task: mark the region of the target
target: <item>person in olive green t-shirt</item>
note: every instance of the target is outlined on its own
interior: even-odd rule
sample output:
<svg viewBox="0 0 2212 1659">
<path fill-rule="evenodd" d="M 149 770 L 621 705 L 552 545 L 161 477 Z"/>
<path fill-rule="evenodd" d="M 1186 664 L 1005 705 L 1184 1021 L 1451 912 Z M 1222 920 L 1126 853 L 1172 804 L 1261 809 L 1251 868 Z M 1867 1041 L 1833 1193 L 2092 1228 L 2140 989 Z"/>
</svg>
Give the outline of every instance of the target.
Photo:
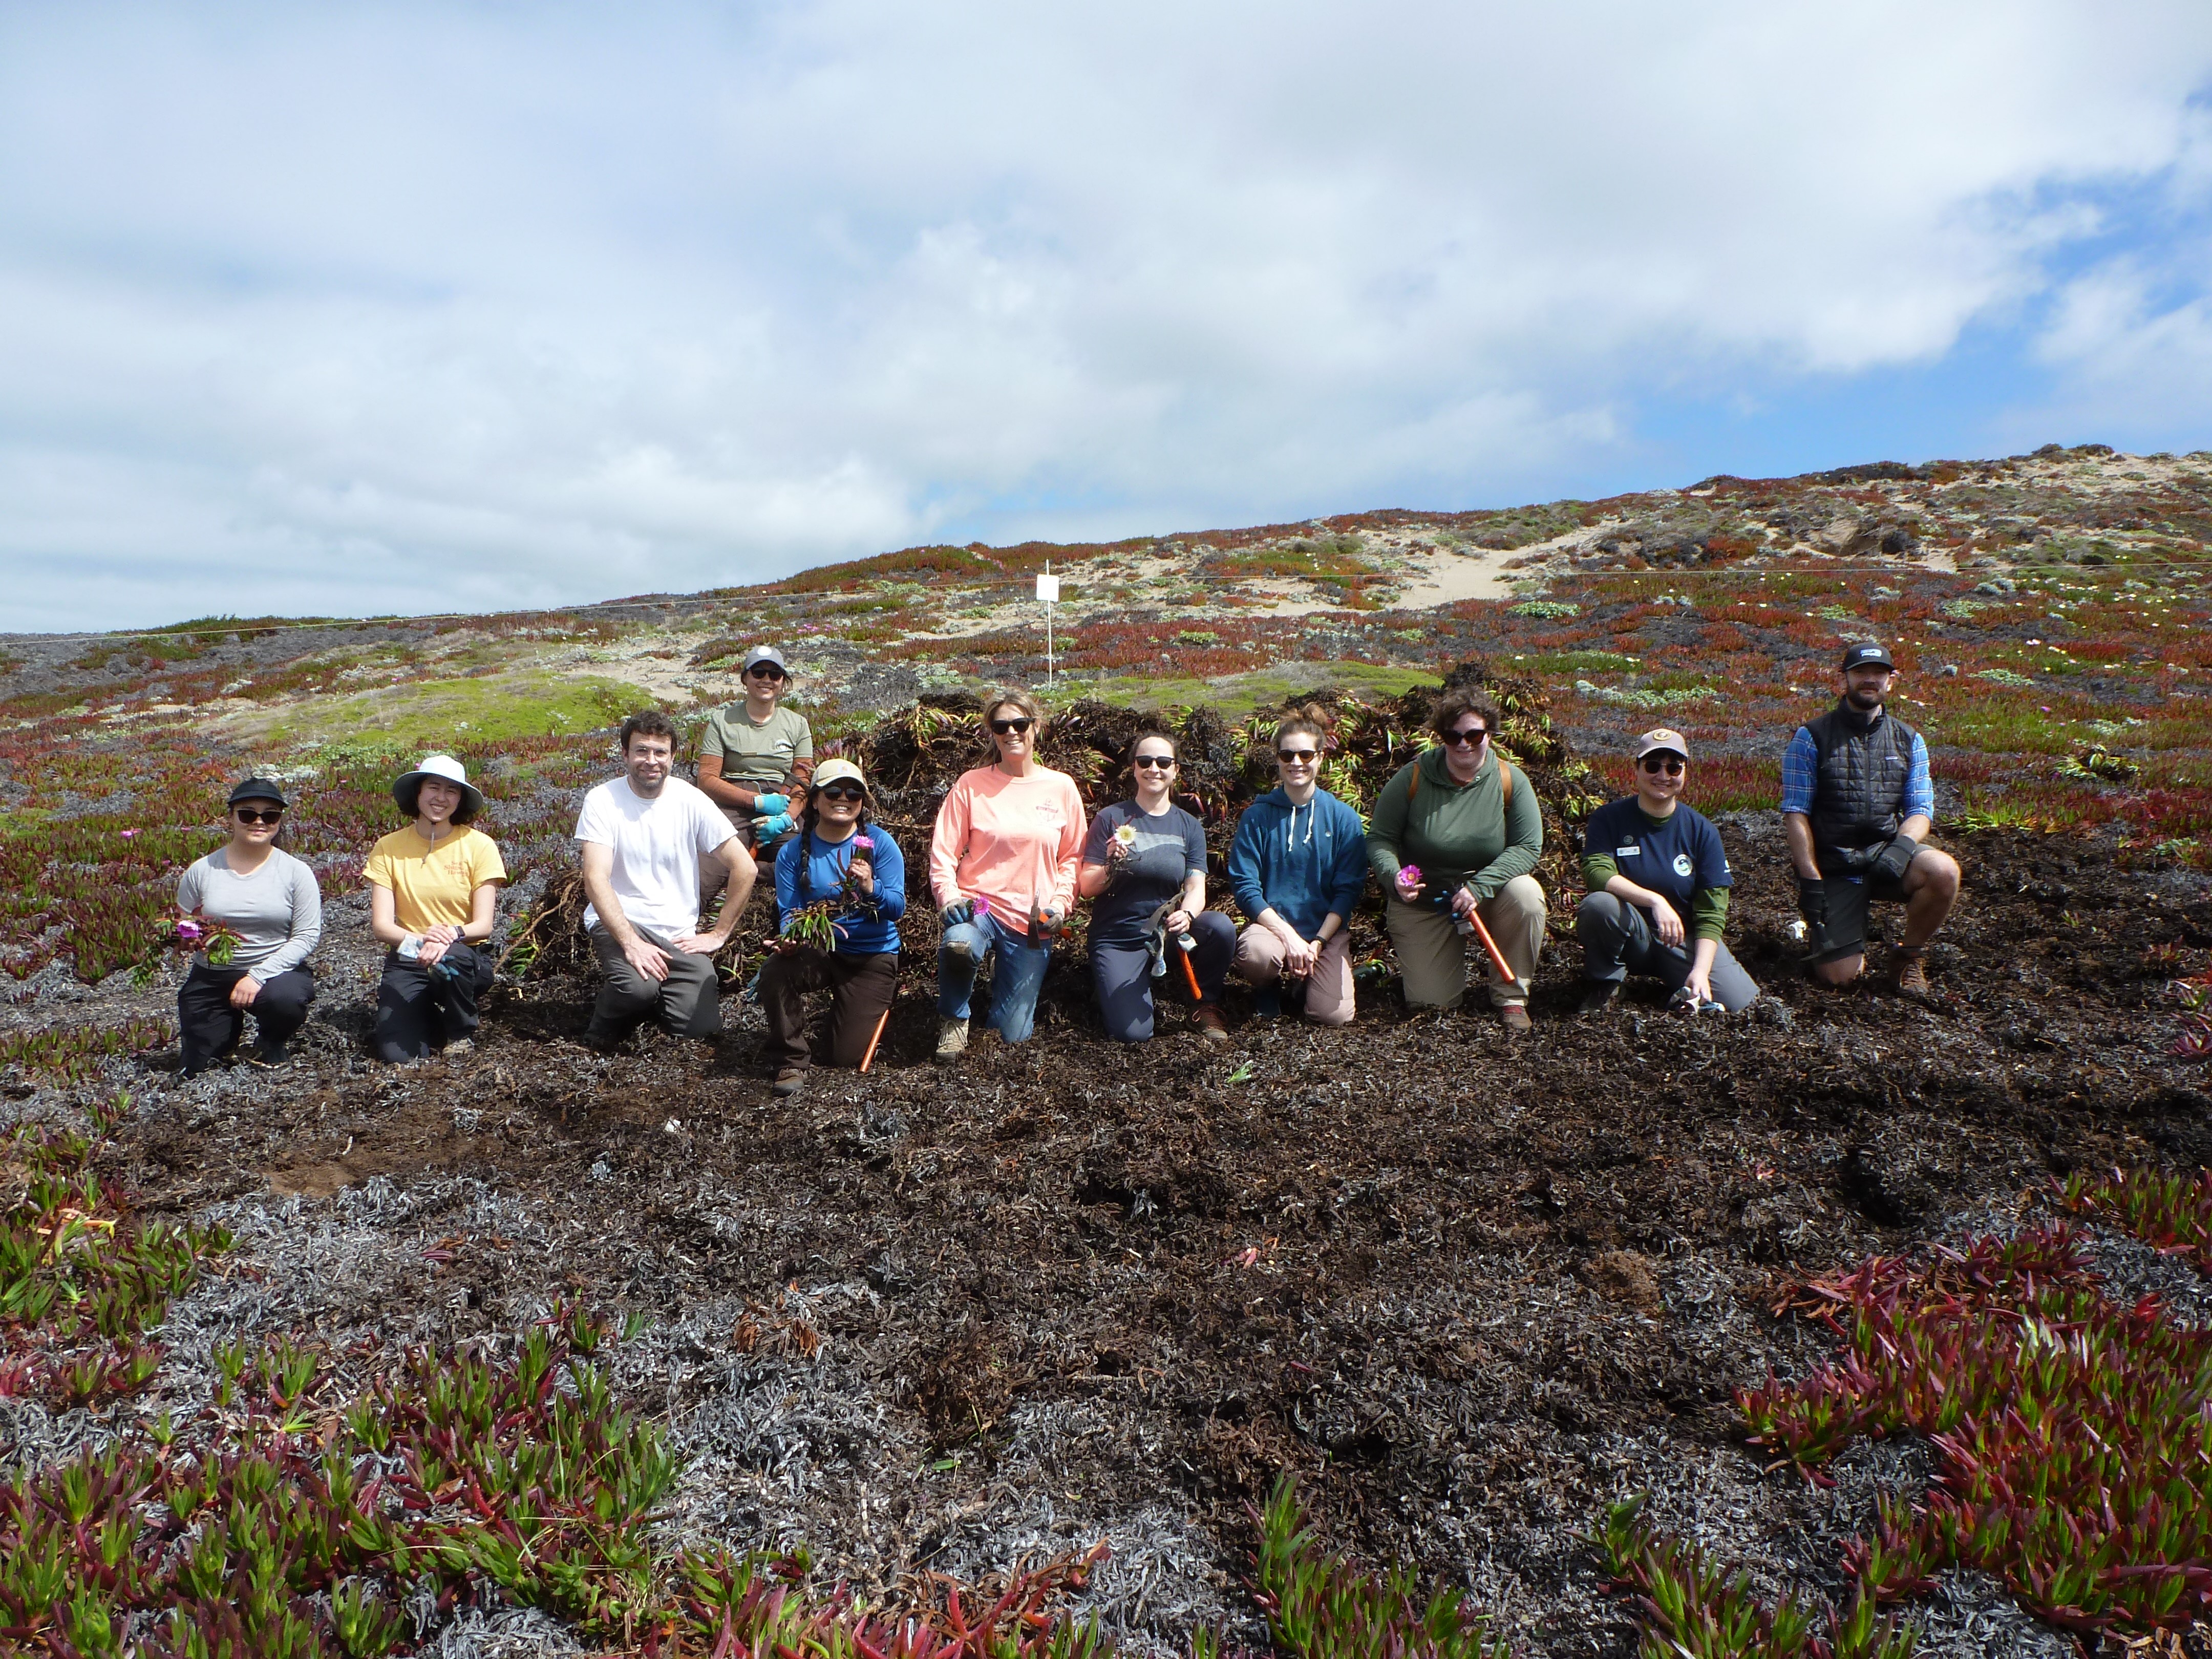
<svg viewBox="0 0 2212 1659">
<path fill-rule="evenodd" d="M 1543 847 L 1540 808 L 1526 776 L 1489 746 L 1499 720 L 1496 706 L 1479 693 L 1454 690 L 1439 699 L 1431 723 L 1441 742 L 1399 770 L 1376 795 L 1366 841 L 1369 860 L 1387 895 L 1386 917 L 1408 1003 L 1415 1006 L 1454 1007 L 1465 994 L 1469 945 L 1487 963 L 1468 915 L 1478 915 L 1511 970 L 1512 979 L 1490 984 L 1490 1001 L 1508 1030 L 1528 1030 L 1527 1002 L 1547 927 L 1546 897 L 1532 873 Z"/>
<path fill-rule="evenodd" d="M 697 786 L 719 805 L 757 857 L 766 856 L 791 832 L 797 815 L 793 794 L 805 788 L 814 761 L 811 728 L 803 715 L 779 706 L 791 680 L 781 653 L 772 647 L 755 647 L 747 653 L 740 673 L 744 697 L 712 713 L 702 737 L 697 768 Z"/>
</svg>

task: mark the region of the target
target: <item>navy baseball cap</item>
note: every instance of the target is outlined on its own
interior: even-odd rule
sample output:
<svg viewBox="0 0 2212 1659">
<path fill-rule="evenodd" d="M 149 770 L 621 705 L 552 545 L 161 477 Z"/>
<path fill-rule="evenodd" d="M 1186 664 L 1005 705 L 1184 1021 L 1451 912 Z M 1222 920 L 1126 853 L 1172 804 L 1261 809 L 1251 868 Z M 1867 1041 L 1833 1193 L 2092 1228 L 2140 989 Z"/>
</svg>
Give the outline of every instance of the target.
<svg viewBox="0 0 2212 1659">
<path fill-rule="evenodd" d="M 1844 654 L 1840 668 L 1845 671 L 1862 666 L 1879 666 L 1893 671 L 1895 666 L 1886 647 L 1880 643 L 1869 641 L 1849 646 Z"/>
<path fill-rule="evenodd" d="M 280 808 L 288 808 L 289 805 L 280 786 L 276 781 L 260 776 L 252 776 L 242 781 L 233 788 L 228 796 L 227 805 L 234 808 L 244 802 L 251 800 L 267 800 Z"/>
</svg>

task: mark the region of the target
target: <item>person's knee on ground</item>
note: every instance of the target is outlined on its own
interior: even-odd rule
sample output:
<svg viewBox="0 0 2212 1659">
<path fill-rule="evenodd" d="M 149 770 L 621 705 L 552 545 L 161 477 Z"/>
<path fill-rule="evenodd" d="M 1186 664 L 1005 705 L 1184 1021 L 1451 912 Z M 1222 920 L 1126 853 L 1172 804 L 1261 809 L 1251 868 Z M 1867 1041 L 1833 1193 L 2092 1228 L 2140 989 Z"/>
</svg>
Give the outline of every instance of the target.
<svg viewBox="0 0 2212 1659">
<path fill-rule="evenodd" d="M 1809 972 L 1816 981 L 1832 986 L 1839 986 L 1850 983 L 1859 976 L 1864 969 L 1865 957 L 1863 952 L 1814 963 L 1810 966 Z"/>
<path fill-rule="evenodd" d="M 1600 890 L 1588 893 L 1577 905 L 1577 936 L 1583 947 L 1584 978 L 1620 982 L 1627 978 L 1626 946 L 1633 928 L 1633 919 L 1627 902 L 1611 893 Z"/>
<path fill-rule="evenodd" d="M 1092 945 L 1091 974 L 1095 997 L 1107 1035 L 1117 1042 L 1133 1043 L 1150 1040 L 1155 1033 L 1155 984 L 1150 975 L 1151 954 L 1142 947 Z"/>
<path fill-rule="evenodd" d="M 1548 908 L 1541 884 L 1531 875 L 1513 877 L 1478 911 L 1516 977 L 1502 985 L 1492 979 L 1489 984 L 1490 1001 L 1497 1007 L 1526 1004 L 1538 965 L 1548 921 Z"/>
</svg>

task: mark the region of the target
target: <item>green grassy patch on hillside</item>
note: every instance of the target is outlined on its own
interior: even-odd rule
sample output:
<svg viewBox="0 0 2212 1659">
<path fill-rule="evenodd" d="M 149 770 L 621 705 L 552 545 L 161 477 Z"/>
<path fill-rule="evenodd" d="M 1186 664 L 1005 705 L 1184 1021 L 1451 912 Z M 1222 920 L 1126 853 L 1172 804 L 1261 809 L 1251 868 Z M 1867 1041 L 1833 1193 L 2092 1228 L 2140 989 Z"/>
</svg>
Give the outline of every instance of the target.
<svg viewBox="0 0 2212 1659">
<path fill-rule="evenodd" d="M 325 694 L 234 717 L 225 724 L 226 735 L 272 750 L 310 744 L 340 744 L 370 737 L 387 738 L 404 746 L 482 744 L 567 732 L 580 733 L 612 724 L 640 708 L 659 706 L 656 695 L 621 680 L 595 676 L 558 676 L 538 671 L 523 671 L 473 678 L 434 680 L 342 694 Z"/>
<path fill-rule="evenodd" d="M 1322 687 L 1349 687 L 1384 697 L 1398 696 L 1414 687 L 1437 684 L 1435 669 L 1400 667 L 1346 660 L 1279 662 L 1267 669 L 1212 678 L 1121 676 L 1070 682 L 1055 691 L 1054 701 L 1066 702 L 1085 696 L 1139 709 L 1204 703 L 1229 716 L 1276 705 L 1297 693 Z"/>
</svg>

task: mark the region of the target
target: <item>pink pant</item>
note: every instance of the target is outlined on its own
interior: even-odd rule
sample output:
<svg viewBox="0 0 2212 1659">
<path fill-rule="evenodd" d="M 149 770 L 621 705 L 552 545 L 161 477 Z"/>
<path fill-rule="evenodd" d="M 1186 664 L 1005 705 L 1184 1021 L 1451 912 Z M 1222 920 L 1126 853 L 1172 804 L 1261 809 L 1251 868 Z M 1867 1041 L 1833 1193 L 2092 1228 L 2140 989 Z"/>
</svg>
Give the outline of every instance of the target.
<svg viewBox="0 0 2212 1659">
<path fill-rule="evenodd" d="M 1354 1015 L 1354 994 L 1346 930 L 1340 930 L 1322 944 L 1307 984 L 1304 1006 L 1306 1017 L 1320 1024 L 1339 1026 L 1350 1024 Z M 1255 986 L 1272 985 L 1279 975 L 1286 952 L 1282 939 L 1270 927 L 1255 923 L 1240 933 L 1231 969 L 1239 977 Z"/>
</svg>

